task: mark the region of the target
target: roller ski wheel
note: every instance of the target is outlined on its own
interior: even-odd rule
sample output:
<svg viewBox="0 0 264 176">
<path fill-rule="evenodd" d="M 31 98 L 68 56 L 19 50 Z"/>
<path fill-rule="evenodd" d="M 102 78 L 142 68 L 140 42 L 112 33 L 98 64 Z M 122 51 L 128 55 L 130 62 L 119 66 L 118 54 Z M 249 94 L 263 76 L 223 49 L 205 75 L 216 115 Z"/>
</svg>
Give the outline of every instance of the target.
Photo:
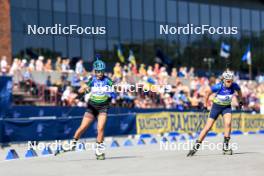
<svg viewBox="0 0 264 176">
<path fill-rule="evenodd" d="M 223 155 L 233 155 L 233 153 L 232 149 L 228 149 L 230 150 L 223 150 Z"/>
<path fill-rule="evenodd" d="M 187 157 L 190 157 L 194 155 L 197 151 L 198 150 L 190 150 L 188 154 L 187 153 Z"/>
<path fill-rule="evenodd" d="M 99 160 L 105 160 L 105 154 L 103 153 L 104 154 L 96 155 L 96 159 Z"/>
</svg>

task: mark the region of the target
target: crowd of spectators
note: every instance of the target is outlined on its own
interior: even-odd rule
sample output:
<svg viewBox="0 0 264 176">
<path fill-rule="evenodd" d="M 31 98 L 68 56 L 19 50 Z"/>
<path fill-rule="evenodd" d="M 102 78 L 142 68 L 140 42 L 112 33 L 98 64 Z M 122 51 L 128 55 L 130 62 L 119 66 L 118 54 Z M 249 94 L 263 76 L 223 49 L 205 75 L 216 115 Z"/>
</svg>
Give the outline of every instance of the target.
<svg viewBox="0 0 264 176">
<path fill-rule="evenodd" d="M 200 109 L 203 107 L 204 97 L 210 86 L 220 81 L 219 77 L 196 77 L 194 68 L 181 67 L 177 68 L 172 68 L 170 71 L 165 67 L 157 63 L 147 66 L 143 64 L 137 65 L 131 63 L 125 64 L 121 64 L 117 62 L 113 68 L 113 71 L 106 73 L 117 85 L 124 87 L 137 84 L 144 86 L 136 92 L 123 91 L 123 92 L 118 91 L 116 96 L 112 99 L 112 106 L 133 108 L 174 108 L 178 110 Z M 21 72 L 23 78 L 17 87 L 24 85 L 27 93 L 29 92 L 33 95 L 38 95 L 38 86 L 32 77 L 32 72 L 35 71 L 49 73 L 56 71 L 61 73 L 60 80 L 52 83 L 51 75 L 47 76 L 44 87 L 44 101 L 47 102 L 53 101 L 54 105 L 69 106 L 85 106 L 85 97 L 78 95 L 77 91 L 80 86 L 92 73 L 87 71 L 84 66 L 82 60 L 79 60 L 74 67 L 70 67 L 70 59 L 63 59 L 58 56 L 54 63 L 50 58 L 46 58 L 39 56 L 36 60 L 32 59 L 30 60 L 14 58 L 12 64 L 8 65 L 6 57 L 1 57 L 1 74 L 6 74 L 13 75 L 18 72 Z M 257 112 L 261 111 L 264 113 L 263 105 L 264 101 L 264 76 L 259 76 L 253 81 L 240 80 L 237 76 L 235 81 L 241 86 L 245 105 L 245 109 Z M 162 88 L 157 91 L 145 91 L 144 89 L 159 84 Z M 235 95 L 232 104 L 233 109 L 238 108 L 238 102 Z M 69 77 L 69 72 L 74 75 Z"/>
</svg>

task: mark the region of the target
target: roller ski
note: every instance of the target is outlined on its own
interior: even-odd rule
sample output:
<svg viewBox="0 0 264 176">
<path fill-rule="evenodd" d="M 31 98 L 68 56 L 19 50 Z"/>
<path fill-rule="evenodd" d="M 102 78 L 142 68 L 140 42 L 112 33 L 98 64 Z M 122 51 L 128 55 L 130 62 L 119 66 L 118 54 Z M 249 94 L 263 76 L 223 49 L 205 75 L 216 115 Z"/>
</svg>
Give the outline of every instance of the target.
<svg viewBox="0 0 264 176">
<path fill-rule="evenodd" d="M 189 151 L 189 154 L 188 152 L 187 157 L 190 157 L 194 155 L 198 150 L 201 144 L 201 142 L 197 140 L 193 147 L 193 149 Z"/>
<path fill-rule="evenodd" d="M 77 142 L 76 138 L 75 140 L 74 138 L 71 142 L 70 140 L 70 148 L 69 149 L 65 149 L 61 146 L 58 147 L 54 154 L 54 156 L 56 156 L 64 153 L 71 152 L 76 150 Z"/>
<path fill-rule="evenodd" d="M 97 141 L 96 146 L 95 153 L 97 161 L 98 160 L 105 160 L 105 153 L 103 151 L 105 150 L 105 146 L 104 143 L 98 143 Z"/>
<path fill-rule="evenodd" d="M 230 137 L 224 137 L 223 150 L 223 155 L 232 155 L 233 153 L 232 149 L 229 147 L 229 143 Z"/>
</svg>

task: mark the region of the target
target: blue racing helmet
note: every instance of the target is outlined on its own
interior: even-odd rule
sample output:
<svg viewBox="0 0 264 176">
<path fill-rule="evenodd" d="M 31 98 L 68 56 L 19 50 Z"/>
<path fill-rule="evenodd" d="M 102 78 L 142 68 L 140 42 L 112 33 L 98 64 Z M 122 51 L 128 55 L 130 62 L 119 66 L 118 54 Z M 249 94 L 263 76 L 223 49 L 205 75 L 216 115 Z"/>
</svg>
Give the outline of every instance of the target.
<svg viewBox="0 0 264 176">
<path fill-rule="evenodd" d="M 96 71 L 101 71 L 105 70 L 106 67 L 105 63 L 101 60 L 97 59 L 93 64 L 93 69 Z"/>
</svg>

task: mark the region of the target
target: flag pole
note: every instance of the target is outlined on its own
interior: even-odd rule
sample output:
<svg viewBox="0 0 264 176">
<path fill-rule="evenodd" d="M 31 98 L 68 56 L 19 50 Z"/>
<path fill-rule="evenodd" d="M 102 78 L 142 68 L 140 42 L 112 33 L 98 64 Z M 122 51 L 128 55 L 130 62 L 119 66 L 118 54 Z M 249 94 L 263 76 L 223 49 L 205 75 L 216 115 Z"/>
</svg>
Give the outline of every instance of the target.
<svg viewBox="0 0 264 176">
<path fill-rule="evenodd" d="M 249 66 L 249 79 L 252 80 L 252 64 L 247 65 Z"/>
</svg>

